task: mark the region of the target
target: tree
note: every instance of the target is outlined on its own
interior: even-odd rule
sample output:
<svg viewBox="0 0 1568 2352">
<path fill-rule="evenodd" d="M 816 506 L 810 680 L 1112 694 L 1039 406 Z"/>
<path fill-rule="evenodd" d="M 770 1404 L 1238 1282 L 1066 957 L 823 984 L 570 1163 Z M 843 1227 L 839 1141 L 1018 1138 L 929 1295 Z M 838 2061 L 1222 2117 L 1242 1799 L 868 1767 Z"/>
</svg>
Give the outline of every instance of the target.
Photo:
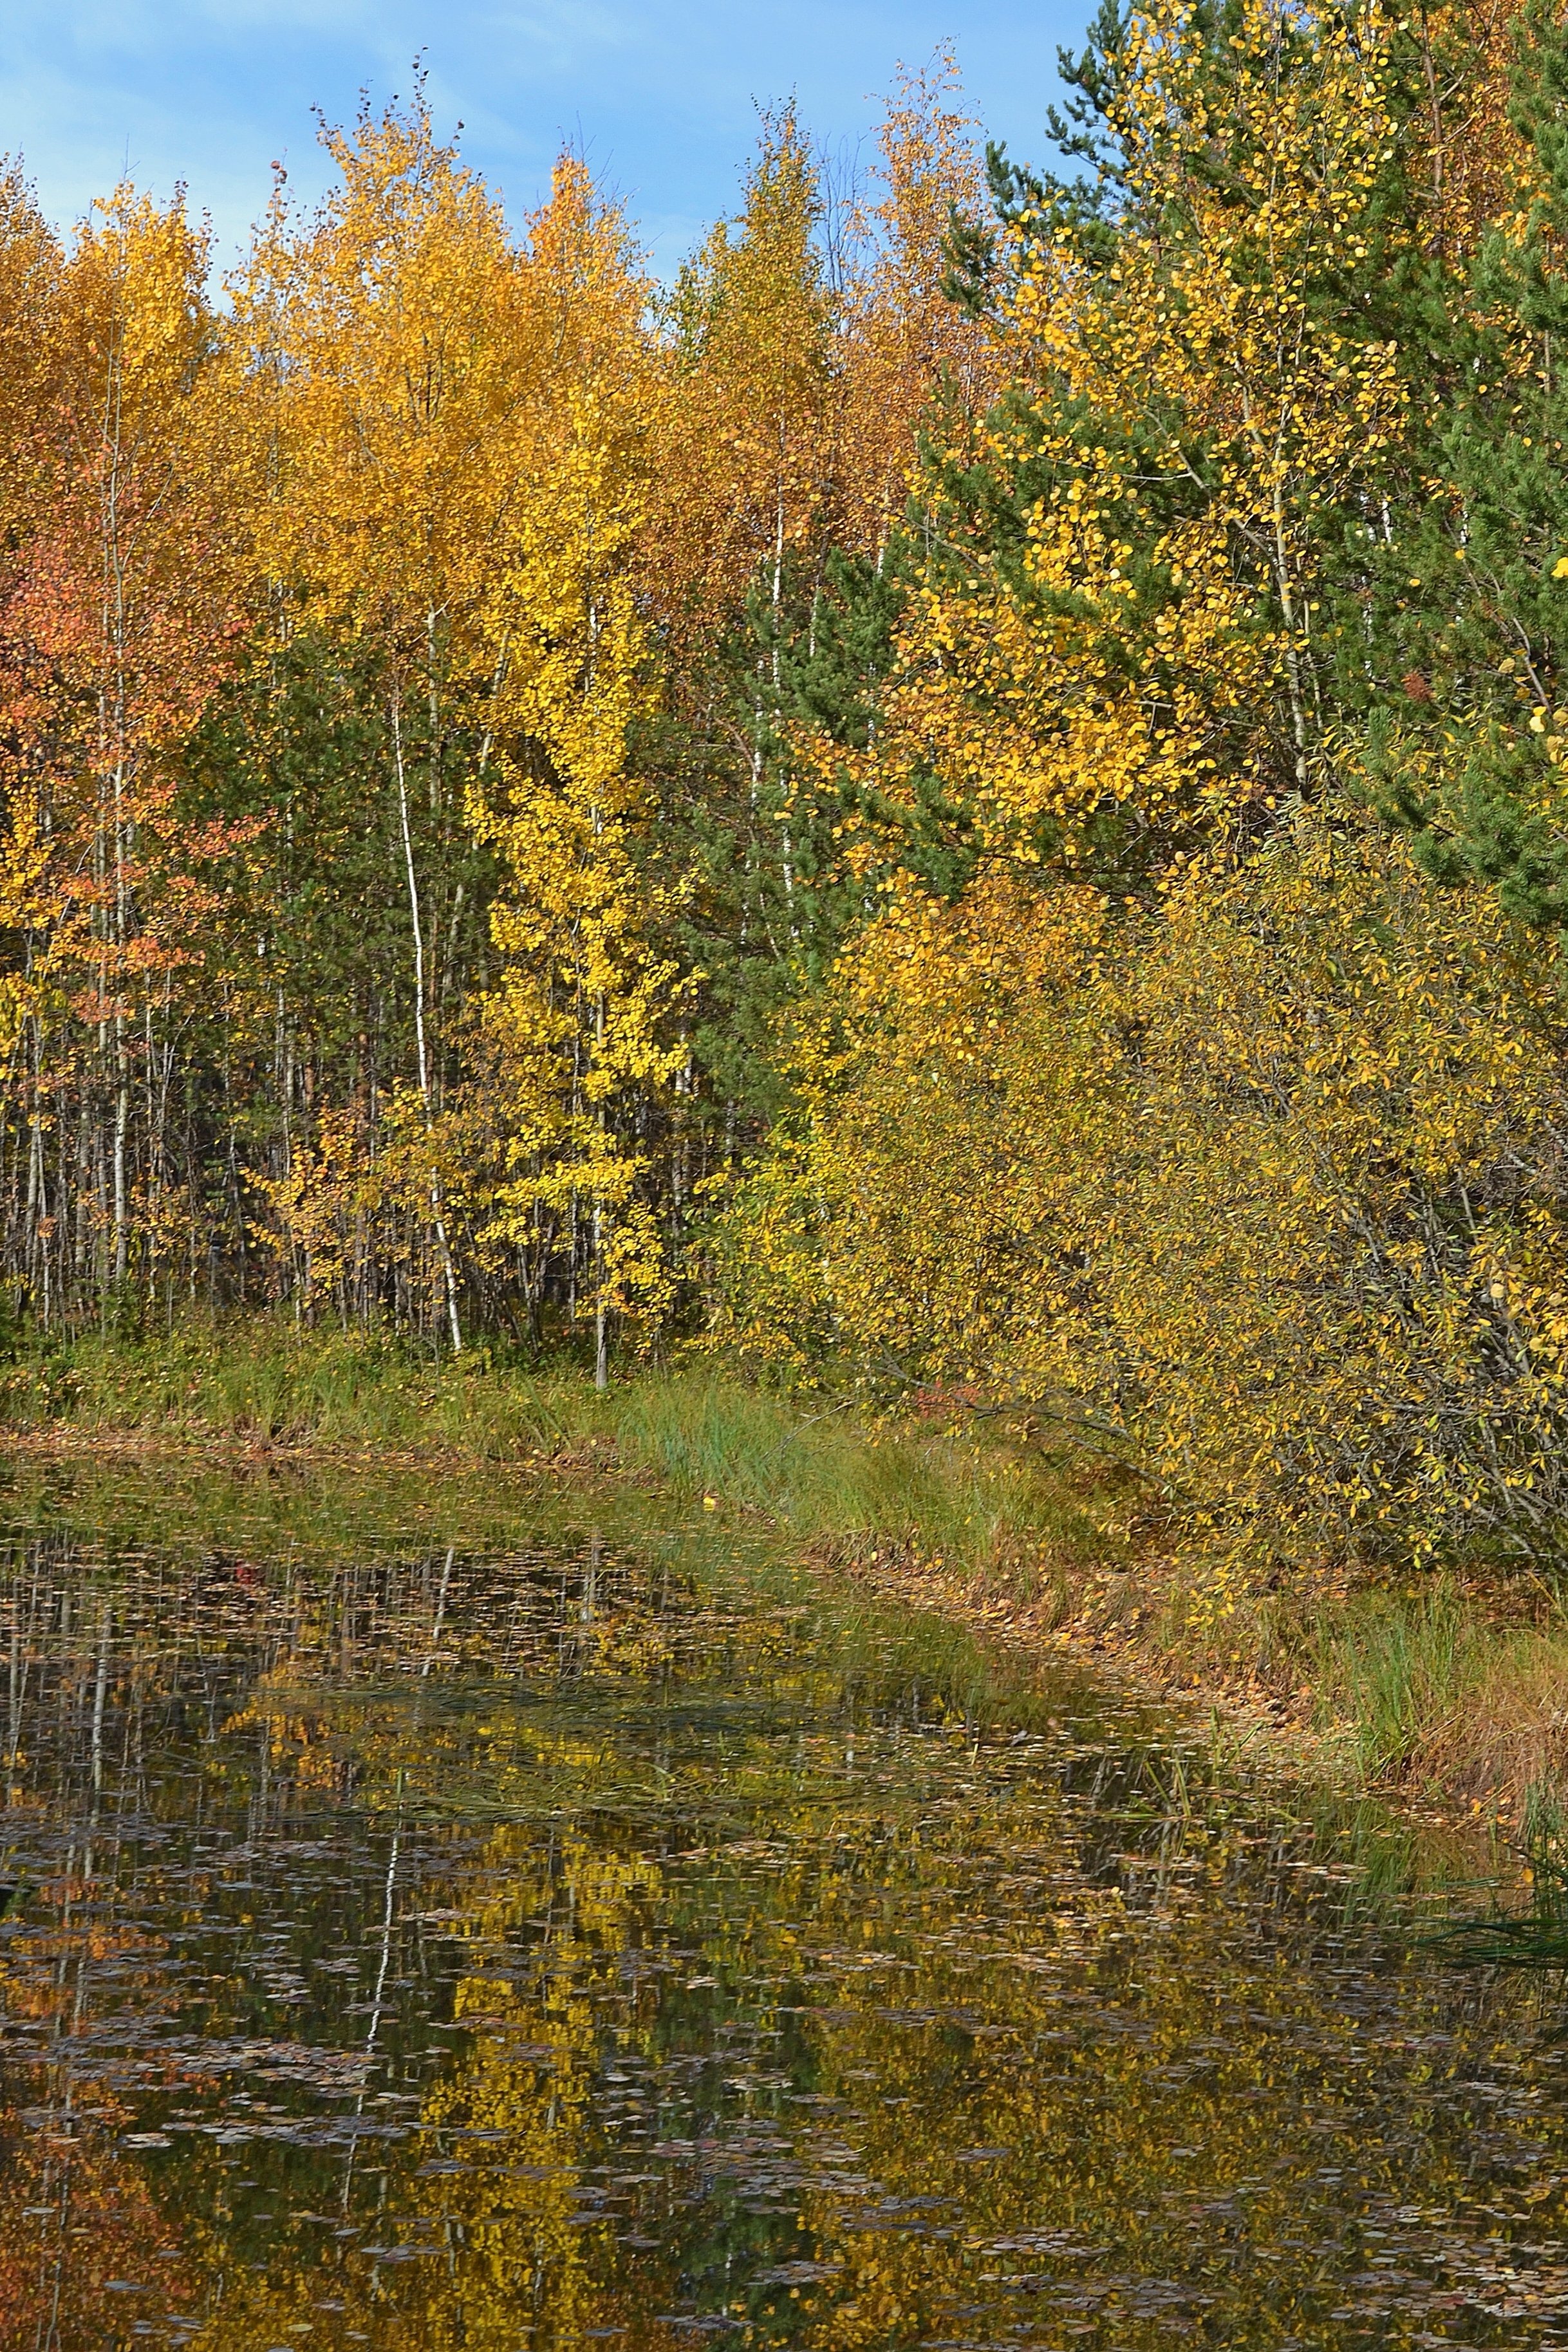
<svg viewBox="0 0 1568 2352">
<path fill-rule="evenodd" d="M 431 1147 L 423 1182 L 442 1275 L 446 1322 L 454 1350 L 462 1349 L 459 1288 L 437 1131 L 443 1093 L 434 1021 L 443 995 L 440 958 L 465 877 L 450 845 L 462 812 L 463 778 L 454 772 L 453 737 L 475 689 L 475 611 L 513 483 L 495 462 L 496 445 L 521 396 L 523 353 L 509 335 L 517 267 L 498 206 L 435 136 L 423 94 L 407 111 L 362 117 L 353 135 L 326 134 L 342 182 L 305 229 L 295 233 L 279 197 L 244 288 L 240 316 L 274 459 L 258 517 L 280 649 L 301 624 L 372 656 L 380 706 L 386 787 L 396 814 L 392 844 L 406 908 L 414 1086 Z"/>
<path fill-rule="evenodd" d="M 1489 219 L 1467 202 L 1453 242 L 1445 346 L 1423 418 L 1415 491 L 1388 521 L 1381 561 L 1357 616 L 1368 652 L 1360 704 L 1367 711 L 1369 782 L 1386 814 L 1410 830 L 1426 867 L 1444 882 L 1496 882 L 1508 909 L 1531 924 L 1559 930 L 1568 917 L 1568 835 L 1560 765 L 1568 730 L 1563 668 L 1568 617 L 1568 500 L 1562 483 L 1563 418 L 1559 348 L 1568 316 L 1568 282 L 1562 258 L 1568 207 L 1568 37 L 1552 11 L 1529 6 L 1513 27 L 1505 100 L 1468 127 L 1474 151 L 1492 166 L 1481 185 L 1496 203 Z M 1481 57 L 1487 66 L 1503 44 L 1494 38 Z"/>
<path fill-rule="evenodd" d="M 214 904 L 205 871 L 226 846 L 221 829 L 186 827 L 177 803 L 177 752 L 230 659 L 236 571 L 231 505 L 232 420 L 217 395 L 214 326 L 205 300 L 206 248 L 177 201 L 165 212 L 124 188 L 93 213 L 58 267 L 37 246 L 14 326 L 40 339 L 22 410 L 26 421 L 0 660 L 7 703 L 9 855 L 26 995 L 28 1166 L 23 1267 L 48 1313 L 52 1289 L 84 1281 L 103 1296 L 128 1278 L 137 1217 L 135 1129 L 141 1125 L 142 1209 L 153 1231 L 169 1175 L 167 1056 L 181 976 L 202 962 L 201 929 Z M 78 1131 L 68 1137 L 65 1118 L 74 1088 Z M 50 1129 L 57 1166 L 46 1166 Z"/>
<path fill-rule="evenodd" d="M 491 676 L 484 752 L 469 781 L 468 806 L 477 835 L 495 849 L 503 876 L 491 919 L 501 970 L 483 1005 L 498 1078 L 505 1165 L 489 1231 L 519 1252 L 534 1297 L 552 1266 L 562 1266 L 573 1320 L 586 1276 L 598 1385 L 605 1384 L 611 1317 L 633 1311 L 656 1316 L 668 1291 L 660 1236 L 646 1191 L 648 1116 L 687 1055 L 664 1031 L 675 971 L 658 953 L 639 851 L 652 803 L 628 761 L 628 734 L 649 695 L 647 637 L 635 591 L 635 558 L 648 513 L 648 454 L 655 380 L 640 324 L 647 290 L 633 268 L 622 222 L 597 205 L 583 167 L 567 160 L 557 168 L 552 201 L 534 220 L 521 282 L 520 340 L 531 357 L 531 398 L 519 405 L 500 443 L 510 488 L 504 526 L 479 613 Z"/>
</svg>

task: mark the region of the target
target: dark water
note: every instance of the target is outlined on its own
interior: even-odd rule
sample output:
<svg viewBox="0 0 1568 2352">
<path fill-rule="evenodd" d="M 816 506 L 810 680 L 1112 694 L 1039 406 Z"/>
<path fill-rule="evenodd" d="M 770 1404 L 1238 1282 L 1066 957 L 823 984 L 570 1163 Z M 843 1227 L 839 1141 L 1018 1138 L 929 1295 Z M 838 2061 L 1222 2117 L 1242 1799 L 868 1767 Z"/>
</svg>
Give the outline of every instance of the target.
<svg viewBox="0 0 1568 2352">
<path fill-rule="evenodd" d="M 1568 2048 L 1554 1992 L 1451 1971 L 1415 1942 L 1394 1884 L 1409 1857 L 1308 1817 L 1308 1802 L 1217 1769 L 1200 1736 L 1118 1705 L 1070 1675 L 1003 1688 L 955 1636 L 815 1587 L 767 1549 L 713 1525 L 669 1528 L 646 1503 L 496 1493 L 478 1513 L 437 1492 L 220 1480 L 187 1489 L 108 1469 L 14 1472 L 0 1499 L 0 1761 L 8 1795 L 0 1878 L 21 1890 L 0 1926 L 0 2346 L 63 2352 L 144 2345 L 525 2352 L 579 2346 L 1073 2347 L 1568 2346 Z"/>
</svg>

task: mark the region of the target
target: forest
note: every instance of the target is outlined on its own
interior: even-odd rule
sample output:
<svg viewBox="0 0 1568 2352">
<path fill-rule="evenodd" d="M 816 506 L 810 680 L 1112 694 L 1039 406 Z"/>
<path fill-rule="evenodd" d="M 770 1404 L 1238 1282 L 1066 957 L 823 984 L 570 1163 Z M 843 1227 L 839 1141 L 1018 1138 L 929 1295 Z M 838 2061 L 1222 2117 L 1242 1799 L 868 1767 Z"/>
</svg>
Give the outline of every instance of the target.
<svg viewBox="0 0 1568 2352">
<path fill-rule="evenodd" d="M 1022 1417 L 1158 1493 L 1225 1576 L 1324 1559 L 1560 1561 L 1568 1539 L 1568 32 L 1543 1 L 1106 0 L 1041 131 L 1053 171 L 986 146 L 945 55 L 901 79 L 865 171 L 829 169 L 793 109 L 765 115 L 736 203 L 669 286 L 655 282 L 627 219 L 568 152 L 540 212 L 516 226 L 415 98 L 325 133 L 337 177 L 319 209 L 297 207 L 282 173 L 245 260 L 220 281 L 197 218 L 121 186 L 62 239 L 13 167 L 0 190 L 0 1244 L 11 1345 L 257 1311 L 441 1354 L 567 1355 L 597 1380 L 699 1346 L 789 1388 Z"/>
</svg>

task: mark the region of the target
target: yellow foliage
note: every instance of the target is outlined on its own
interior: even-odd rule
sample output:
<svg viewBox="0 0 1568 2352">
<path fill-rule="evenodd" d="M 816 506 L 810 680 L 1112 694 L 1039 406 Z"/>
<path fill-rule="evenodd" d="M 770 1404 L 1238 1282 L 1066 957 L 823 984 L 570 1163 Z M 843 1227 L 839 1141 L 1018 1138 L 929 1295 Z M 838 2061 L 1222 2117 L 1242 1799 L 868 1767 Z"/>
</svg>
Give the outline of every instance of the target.
<svg viewBox="0 0 1568 2352">
<path fill-rule="evenodd" d="M 490 920 L 504 974 L 484 1008 L 505 1092 L 508 1175 L 495 1196 L 492 1231 L 521 1243 L 540 1213 L 591 1222 L 601 1374 L 606 1312 L 661 1309 L 670 1288 L 658 1227 L 637 1184 L 647 1165 L 626 1117 L 673 1076 L 687 1053 L 659 1037 L 677 972 L 648 943 L 655 913 L 632 850 L 651 813 L 647 789 L 628 767 L 628 729 L 649 704 L 649 651 L 631 579 L 634 551 L 647 514 L 647 443 L 656 390 L 639 323 L 647 289 L 630 268 L 622 224 L 598 210 L 580 166 L 562 165 L 552 203 L 533 225 L 528 292 L 555 370 L 515 463 L 504 551 L 494 563 L 481 623 L 493 662 L 488 759 L 468 790 L 474 832 L 499 851 L 506 877 Z"/>
<path fill-rule="evenodd" d="M 1563 1247 L 1557 1134 L 1567 1108 L 1552 976 L 1493 907 L 1440 893 L 1376 830 L 1302 818 L 1295 834 L 1236 866 L 1196 866 L 1156 918 L 1112 913 L 1089 892 L 1028 893 L 1004 880 L 974 889 L 958 908 L 900 898 L 845 965 L 836 1003 L 798 1046 L 810 1137 L 773 1153 L 731 1209 L 730 1245 L 748 1261 L 731 1306 L 738 1337 L 787 1357 L 805 1319 L 828 1313 L 838 1345 L 875 1370 L 981 1382 L 1137 1466 L 1209 1538 L 1290 1555 L 1351 1547 L 1425 1551 L 1472 1538 L 1522 1549 L 1564 1507 L 1561 1451 L 1568 1419 L 1568 1297 L 1555 1274 Z M 763 1213 L 788 1184 L 797 1226 Z M 802 1218 L 816 1238 L 811 1253 L 794 1246 Z"/>
<path fill-rule="evenodd" d="M 1449 898 L 1345 803 L 1314 697 L 1314 568 L 1405 430 L 1407 395 L 1394 348 L 1355 333 L 1321 299 L 1398 131 L 1389 89 L 1394 21 L 1379 10 L 1300 22 L 1286 43 L 1268 0 L 1241 0 L 1221 113 L 1202 28 L 1177 5 L 1133 16 L 1110 107 L 1129 187 L 1129 225 L 1112 239 L 1025 216 L 996 330 L 1015 366 L 1014 393 L 930 473 L 946 537 L 926 563 L 877 730 L 861 755 L 819 746 L 819 762 L 849 768 L 863 814 L 854 853 L 879 908 L 795 1044 L 802 1118 L 773 1143 L 731 1200 L 718 1245 L 730 1335 L 798 1369 L 816 1332 L 875 1378 L 956 1380 L 1028 1405 L 1133 1465 L 1212 1545 L 1299 1554 L 1354 1547 L 1426 1552 L 1471 1538 L 1529 1550 L 1568 1501 L 1557 1466 L 1564 1416 L 1557 1146 L 1563 1101 L 1553 978 L 1489 897 Z M 900 869 L 900 808 L 918 842 L 931 784 L 963 819 L 943 899 Z M 978 457 L 994 502 L 975 518 L 961 487 Z"/>
<path fill-rule="evenodd" d="M 1325 515 L 1379 464 L 1403 427 L 1405 400 L 1394 347 L 1350 340 L 1322 323 L 1312 296 L 1354 222 L 1393 131 L 1379 16 L 1320 26 L 1310 72 L 1270 71 L 1272 0 L 1244 0 L 1229 118 L 1219 125 L 1181 8 L 1133 16 L 1125 77 L 1111 112 L 1142 206 L 1171 233 L 1126 235 L 1109 267 L 1080 253 L 1068 229 L 1025 241 L 997 329 L 1016 388 L 952 459 L 984 466 L 1018 499 L 1020 543 L 958 533 L 930 567 L 909 621 L 878 741 L 856 769 L 861 782 L 895 803 L 910 802 L 928 773 L 971 807 L 986 852 L 1037 863 L 1044 838 L 1069 866 L 1086 858 L 1089 834 L 1108 817 L 1159 842 L 1227 824 L 1279 781 L 1307 786 L 1312 575 Z"/>
<path fill-rule="evenodd" d="M 375 646 L 383 665 L 412 932 L 418 1088 L 431 1129 L 429 1219 L 447 1273 L 453 1340 L 459 1339 L 448 1227 L 453 1206 L 439 1168 L 426 923 L 410 825 L 405 714 L 420 708 L 432 748 L 460 717 L 482 740 L 477 763 L 447 783 L 433 747 L 423 785 L 435 806 L 452 796 L 474 835 L 496 850 L 503 877 L 490 917 L 500 976 L 479 1009 L 489 1043 L 489 1108 L 503 1178 L 484 1211 L 490 1243 L 537 1241 L 540 1212 L 559 1224 L 591 1224 L 596 1311 L 659 1305 L 668 1286 L 654 1227 L 634 1195 L 642 1163 L 616 1118 L 627 1092 L 656 1090 L 679 1061 L 656 1038 L 671 972 L 645 945 L 649 915 L 628 846 L 647 809 L 626 761 L 627 728 L 647 703 L 648 653 L 630 581 L 632 550 L 646 521 L 653 373 L 641 316 L 647 298 L 618 216 L 600 206 L 583 166 L 565 160 L 524 245 L 513 245 L 495 201 L 435 138 L 423 104 L 331 138 L 342 185 L 299 236 L 279 205 L 241 308 L 277 459 L 267 482 L 262 528 L 292 627 L 299 617 Z"/>
</svg>

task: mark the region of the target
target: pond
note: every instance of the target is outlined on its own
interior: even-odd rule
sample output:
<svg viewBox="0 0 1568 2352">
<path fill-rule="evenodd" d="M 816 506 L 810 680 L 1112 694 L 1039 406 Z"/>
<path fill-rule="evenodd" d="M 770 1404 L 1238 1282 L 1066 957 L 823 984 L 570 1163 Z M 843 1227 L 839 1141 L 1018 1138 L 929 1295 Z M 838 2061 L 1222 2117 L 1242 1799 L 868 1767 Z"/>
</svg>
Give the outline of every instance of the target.
<svg viewBox="0 0 1568 2352">
<path fill-rule="evenodd" d="M 1002 1668 L 950 1630 L 807 1575 L 776 1541 L 643 1496 L 494 1481 L 482 1494 L 430 1481 L 18 1461 L 0 1486 L 0 1731 L 8 1797 L 0 1880 L 0 2346 L 23 2352 L 99 2352 L 145 2345 L 247 2352 L 368 2345 L 379 2352 L 669 2352 L 685 2346 L 1017 2347 L 1568 2346 L 1568 2042 L 1553 1989 L 1452 1969 L 1414 1931 L 1409 1839 L 1217 1758 L 1203 1727 L 1128 1703 L 1065 1667 Z"/>
</svg>

